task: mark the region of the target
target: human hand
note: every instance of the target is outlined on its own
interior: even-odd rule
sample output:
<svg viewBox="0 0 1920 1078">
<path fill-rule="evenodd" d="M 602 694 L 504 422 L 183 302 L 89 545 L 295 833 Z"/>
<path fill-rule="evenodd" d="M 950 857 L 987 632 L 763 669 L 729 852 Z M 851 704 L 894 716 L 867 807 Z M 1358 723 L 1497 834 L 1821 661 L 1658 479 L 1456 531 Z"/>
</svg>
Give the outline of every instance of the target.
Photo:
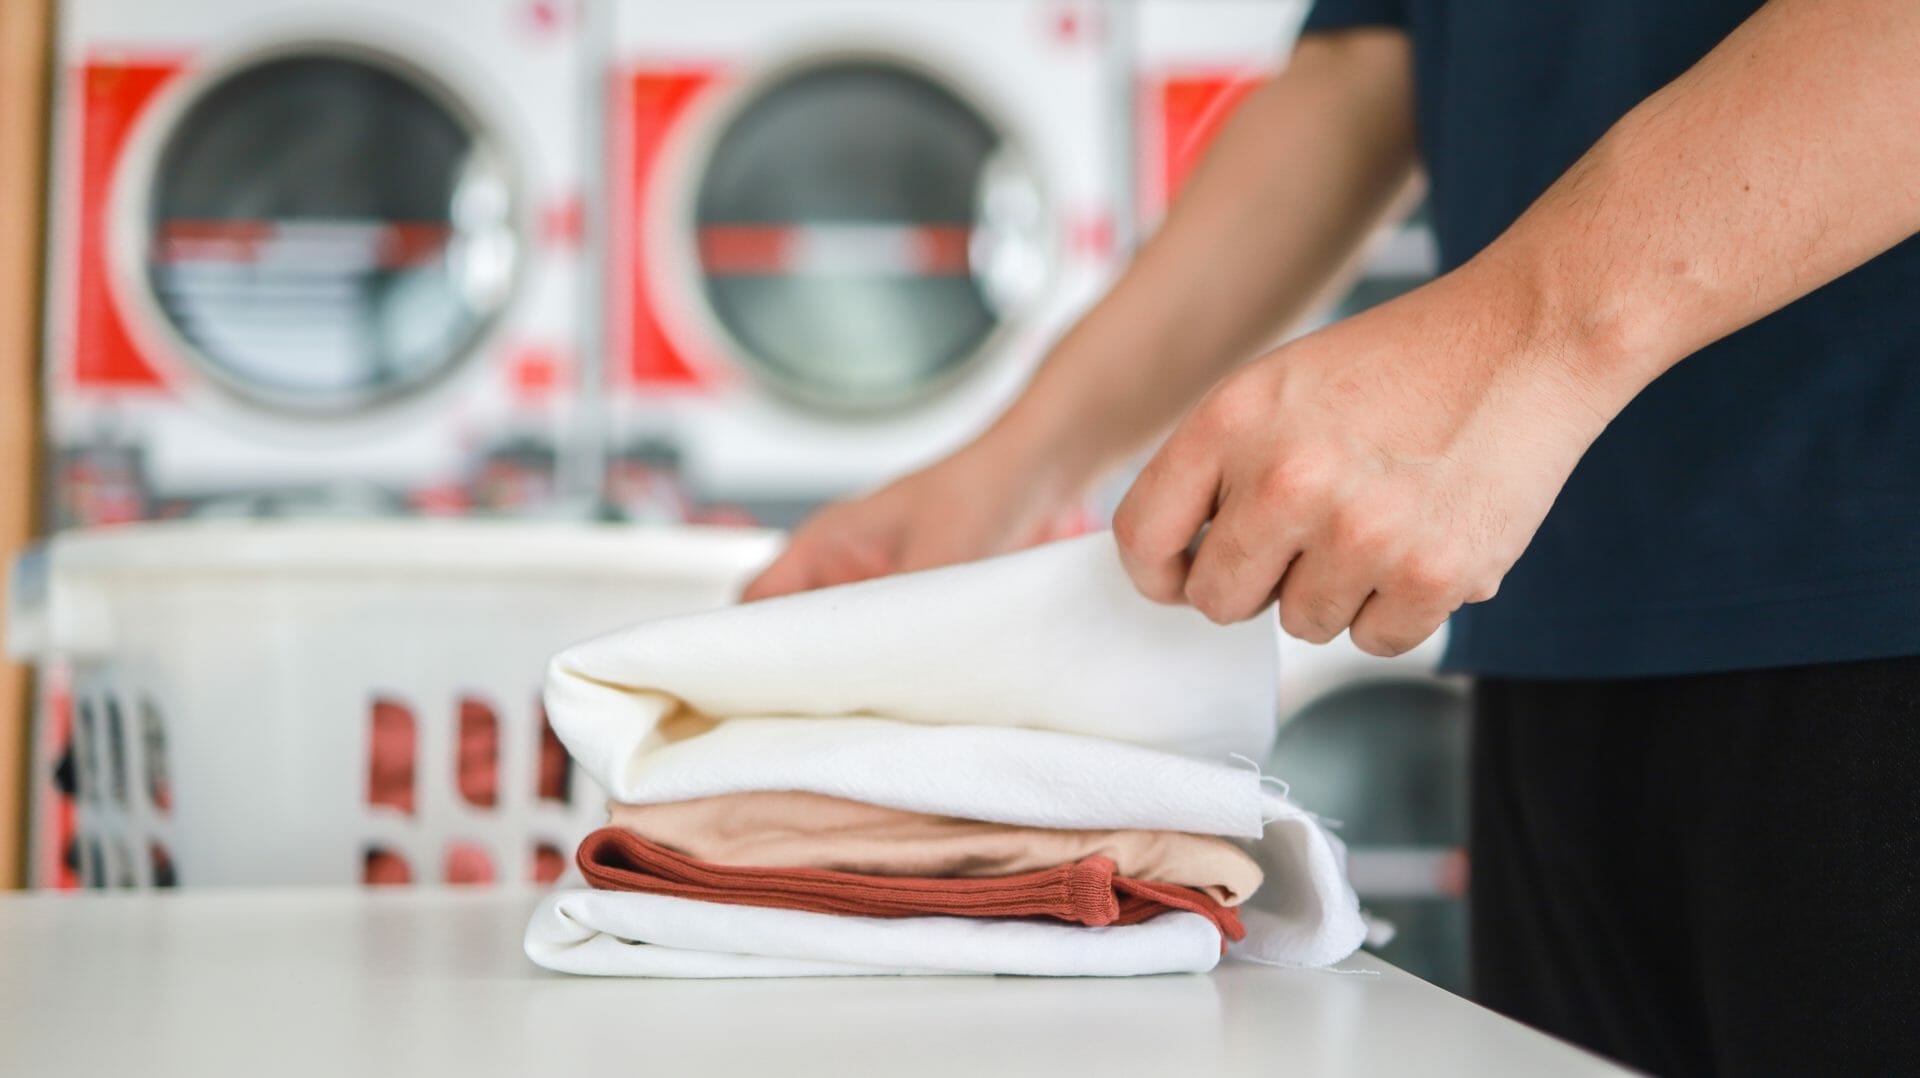
<svg viewBox="0 0 1920 1078">
<path fill-rule="evenodd" d="M 824 507 L 795 532 L 786 550 L 746 588 L 743 598 L 747 601 L 993 556 L 1064 535 L 1076 489 L 1056 479 L 1043 460 L 1022 460 L 1016 450 L 986 443 L 978 443 L 866 496 Z"/>
<path fill-rule="evenodd" d="M 1184 419 L 1143 471 L 1117 511 L 1114 526 L 1124 564 L 1137 587 L 1155 601 L 1190 603 L 1216 622 L 1244 621 L 1278 599 L 1280 623 L 1294 637 L 1323 644 L 1349 628 L 1355 645 L 1375 655 L 1399 655 L 1427 639 L 1460 604 L 1490 599 L 1532 537 L 1579 458 L 1628 396 L 1599 376 L 1583 350 L 1544 330 L 1524 283 L 1472 265 L 1415 292 L 1284 346 L 1226 378 Z M 1188 549 L 1204 523 L 1207 528 L 1195 552 Z"/>
</svg>

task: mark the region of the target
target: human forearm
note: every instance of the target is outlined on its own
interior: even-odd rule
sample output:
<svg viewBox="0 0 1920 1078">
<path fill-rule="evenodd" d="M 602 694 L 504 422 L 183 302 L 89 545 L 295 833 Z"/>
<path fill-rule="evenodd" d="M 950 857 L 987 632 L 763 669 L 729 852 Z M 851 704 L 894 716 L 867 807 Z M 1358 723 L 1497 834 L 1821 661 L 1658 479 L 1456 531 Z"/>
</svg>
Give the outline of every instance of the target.
<svg viewBox="0 0 1920 1078">
<path fill-rule="evenodd" d="M 1908 179 L 1920 165 L 1920 11 L 1907 0 L 1774 0 L 1686 74 L 1629 114 L 1483 254 L 1427 286 L 1286 346 L 1230 376 L 1193 410 L 1150 462 L 1114 517 L 1124 562 L 1145 594 L 1190 603 L 1221 621 L 1250 616 L 1278 596 L 1282 626 L 1301 638 L 1323 642 L 1348 628 L 1359 647 L 1384 654 L 1403 651 L 1427 637 L 1459 605 L 1493 597 L 1592 441 L 1644 385 L 1695 350 L 1842 274 L 1920 228 L 1920 193 Z"/>
<path fill-rule="evenodd" d="M 1698 349 L 1841 275 L 1920 229 L 1920 27 L 1920 7 L 1907 0 L 1773 0 L 1689 71 L 1627 115 L 1505 234 L 1463 270 L 1466 275 L 1505 280 L 1492 291 L 1526 296 L 1528 331 L 1551 341 L 1600 414 L 1611 416 L 1657 375 Z"/>
<path fill-rule="evenodd" d="M 984 441 L 1018 462 L 1044 459 L 1070 485 L 1086 481 L 1155 438 L 1219 377 L 1306 314 L 1409 181 L 1414 157 L 1409 54 L 1404 36 L 1391 31 L 1363 31 L 1304 39 L 1286 70 L 1252 94 L 1229 121 L 1162 226 L 1111 291 L 1053 350 L 1029 389 Z"/>
</svg>

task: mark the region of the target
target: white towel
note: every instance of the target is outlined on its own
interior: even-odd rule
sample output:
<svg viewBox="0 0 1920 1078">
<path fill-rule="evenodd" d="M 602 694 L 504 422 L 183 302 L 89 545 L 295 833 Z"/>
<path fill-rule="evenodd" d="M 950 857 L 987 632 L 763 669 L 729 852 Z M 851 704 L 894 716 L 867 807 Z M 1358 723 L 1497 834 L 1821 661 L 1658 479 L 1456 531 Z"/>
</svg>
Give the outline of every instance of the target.
<svg viewBox="0 0 1920 1078">
<path fill-rule="evenodd" d="M 1033 921 L 948 917 L 875 918 L 707 903 L 666 896 L 578 889 L 551 893 L 536 910 L 525 936 L 526 953 L 544 967 L 577 974 L 671 977 L 978 974 L 999 973 L 1046 976 L 1114 976 L 1211 970 L 1220 959 L 1220 935 L 1213 923 L 1197 914 L 1173 911 L 1137 925 L 1096 928 Z"/>
<path fill-rule="evenodd" d="M 1274 736 L 1277 633 L 1271 617 L 1221 629 L 1190 609 L 1157 605 L 1137 595 L 1124 574 L 1110 535 L 1101 534 L 981 562 L 645 624 L 565 651 L 550 665 L 546 705 L 555 729 L 574 757 L 619 801 L 650 803 L 750 790 L 803 790 L 910 810 L 1032 826 L 1168 829 L 1259 839 L 1254 851 L 1267 873 L 1236 954 L 1281 965 L 1325 965 L 1351 954 L 1366 931 L 1343 871 L 1341 847 L 1308 814 L 1262 785 L 1252 768 L 1229 757 L 1263 758 Z M 659 906 L 596 904 L 576 910 L 573 922 L 625 939 L 672 947 L 656 933 L 704 916 L 735 923 L 727 907 L 692 902 L 669 927 L 649 928 Z M 774 957 L 824 960 L 830 940 L 809 944 Z M 660 961 L 629 958 L 630 972 L 669 975 Z M 833 927 L 833 941 L 864 930 L 853 923 Z M 704 731 L 674 741 L 662 726 Z M 990 933 L 1006 923 L 978 922 L 972 930 Z"/>
<path fill-rule="evenodd" d="M 1273 745 L 1278 633 L 1268 617 L 1221 629 L 1190 608 L 1155 605 L 1129 586 L 1110 534 L 1101 533 L 1001 558 L 646 623 L 572 648 L 556 658 L 549 671 L 547 705 L 559 736 L 588 770 L 611 781 L 608 792 L 626 798 L 628 769 L 662 742 L 654 727 L 679 706 L 714 717 L 820 718 L 868 715 L 936 725 L 973 724 L 1081 733 L 1215 759 L 1235 753 L 1262 759 Z"/>
</svg>

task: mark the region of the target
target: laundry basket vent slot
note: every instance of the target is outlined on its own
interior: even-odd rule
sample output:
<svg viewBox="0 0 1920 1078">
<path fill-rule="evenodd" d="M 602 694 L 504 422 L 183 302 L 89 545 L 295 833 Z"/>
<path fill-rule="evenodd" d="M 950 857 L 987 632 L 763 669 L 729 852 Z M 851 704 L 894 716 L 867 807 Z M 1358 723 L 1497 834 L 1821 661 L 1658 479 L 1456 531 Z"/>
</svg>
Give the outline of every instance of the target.
<svg viewBox="0 0 1920 1078">
<path fill-rule="evenodd" d="M 458 735 L 455 764 L 456 784 L 462 799 L 476 807 L 493 808 L 498 802 L 499 774 L 500 724 L 494 709 L 485 701 L 474 696 L 464 696 L 458 703 Z"/>
<path fill-rule="evenodd" d="M 413 710 L 391 697 L 374 697 L 370 710 L 369 769 L 367 800 L 369 805 L 389 807 L 410 815 L 415 811 L 416 801 L 415 777 L 418 730 Z"/>
</svg>

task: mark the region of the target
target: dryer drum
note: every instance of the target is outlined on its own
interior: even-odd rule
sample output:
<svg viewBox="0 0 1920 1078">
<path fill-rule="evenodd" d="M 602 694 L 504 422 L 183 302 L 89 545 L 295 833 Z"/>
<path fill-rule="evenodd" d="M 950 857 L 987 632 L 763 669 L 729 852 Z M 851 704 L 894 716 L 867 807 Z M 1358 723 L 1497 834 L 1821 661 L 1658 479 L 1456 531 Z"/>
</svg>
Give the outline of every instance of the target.
<svg viewBox="0 0 1920 1078">
<path fill-rule="evenodd" d="M 987 117 L 950 89 L 916 70 L 880 59 L 856 58 L 814 63 L 762 85 L 719 132 L 696 186 L 693 213 L 701 289 L 712 315 L 743 360 L 776 387 L 820 406 L 845 409 L 889 407 L 923 396 L 979 359 L 1002 324 L 1033 299 L 1046 278 L 1045 208 L 1033 173 Z"/>
<path fill-rule="evenodd" d="M 197 365 L 218 384 L 255 403 L 311 414 L 355 411 L 424 388 L 456 368 L 506 301 L 519 253 L 513 225 L 513 195 L 497 154 L 445 96 L 397 66 L 344 50 L 282 53 L 237 69 L 207 86 L 183 109 L 161 144 L 145 201 L 145 281 L 158 308 Z"/>
</svg>

